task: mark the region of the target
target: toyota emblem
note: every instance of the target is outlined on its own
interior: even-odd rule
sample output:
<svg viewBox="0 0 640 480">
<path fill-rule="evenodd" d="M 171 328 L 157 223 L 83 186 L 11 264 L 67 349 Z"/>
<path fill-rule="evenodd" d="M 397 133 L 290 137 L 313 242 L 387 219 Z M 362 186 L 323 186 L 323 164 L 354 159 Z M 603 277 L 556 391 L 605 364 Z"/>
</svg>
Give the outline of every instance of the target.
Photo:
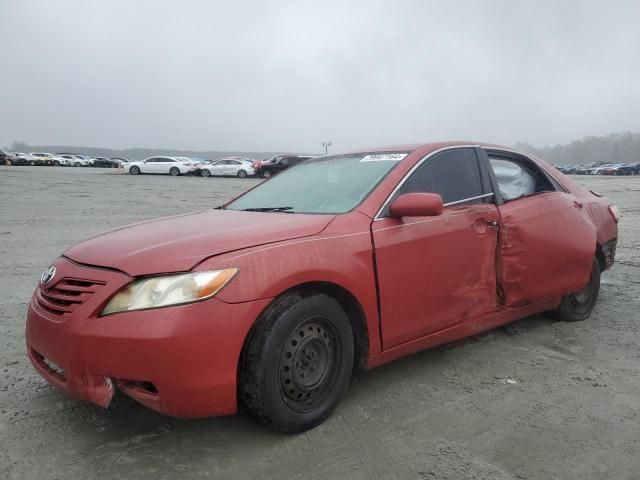
<svg viewBox="0 0 640 480">
<path fill-rule="evenodd" d="M 56 273 L 56 269 L 54 265 L 50 266 L 45 270 L 41 276 L 40 281 L 41 285 L 45 285 L 51 281 L 54 277 Z"/>
</svg>

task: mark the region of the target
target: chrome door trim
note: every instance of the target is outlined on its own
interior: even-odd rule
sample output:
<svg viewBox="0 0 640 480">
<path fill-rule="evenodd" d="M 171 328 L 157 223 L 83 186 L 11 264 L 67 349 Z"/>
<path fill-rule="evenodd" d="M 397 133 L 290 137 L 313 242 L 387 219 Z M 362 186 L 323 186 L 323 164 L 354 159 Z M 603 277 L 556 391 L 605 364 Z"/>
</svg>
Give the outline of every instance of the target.
<svg viewBox="0 0 640 480">
<path fill-rule="evenodd" d="M 471 201 L 490 197 L 494 195 L 494 193 L 493 192 L 481 195 L 467 198 L 443 204 L 443 208 L 444 207 L 452 206 L 465 203 Z"/>
</svg>

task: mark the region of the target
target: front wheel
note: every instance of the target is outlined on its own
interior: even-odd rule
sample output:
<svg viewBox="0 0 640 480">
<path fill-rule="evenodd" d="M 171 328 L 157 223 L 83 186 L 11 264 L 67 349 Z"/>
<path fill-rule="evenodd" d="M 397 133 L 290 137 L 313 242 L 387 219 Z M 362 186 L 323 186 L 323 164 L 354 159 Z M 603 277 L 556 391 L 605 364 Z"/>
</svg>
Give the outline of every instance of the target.
<svg viewBox="0 0 640 480">
<path fill-rule="evenodd" d="M 73 165 L 76 167 L 80 167 L 82 166 L 80 162 L 77 162 Z"/>
<path fill-rule="evenodd" d="M 180 175 L 180 170 L 176 167 L 172 167 L 169 172 L 171 176 L 176 176 Z"/>
<path fill-rule="evenodd" d="M 31 166 L 36 166 L 37 163 L 35 162 L 37 161 L 31 160 L 29 162 L 30 167 Z"/>
<path fill-rule="evenodd" d="M 210 171 L 206 169 L 202 169 L 201 172 L 201 176 L 204 177 L 209 177 L 211 176 L 211 172 Z"/>
<path fill-rule="evenodd" d="M 554 317 L 559 320 L 569 322 L 583 321 L 589 317 L 597 301 L 600 285 L 600 265 L 595 257 L 593 261 L 591 274 L 589 280 L 585 286 L 577 292 L 563 296 L 560 305 L 556 310 L 552 312 Z"/>
<path fill-rule="evenodd" d="M 240 170 L 237 172 L 237 176 L 240 178 L 246 178 L 247 176 L 247 172 L 244 170 Z"/>
<path fill-rule="evenodd" d="M 354 340 L 349 318 L 336 300 L 322 293 L 309 294 L 289 293 L 275 302 L 257 322 L 243 350 L 240 367 L 239 394 L 242 401 L 252 414 L 275 430 L 283 432 L 301 432 L 319 425 L 331 414 L 348 386 L 354 362 Z"/>
<path fill-rule="evenodd" d="M 137 166 L 132 166 L 129 171 L 131 175 L 136 175 L 140 174 L 140 168 Z"/>
</svg>

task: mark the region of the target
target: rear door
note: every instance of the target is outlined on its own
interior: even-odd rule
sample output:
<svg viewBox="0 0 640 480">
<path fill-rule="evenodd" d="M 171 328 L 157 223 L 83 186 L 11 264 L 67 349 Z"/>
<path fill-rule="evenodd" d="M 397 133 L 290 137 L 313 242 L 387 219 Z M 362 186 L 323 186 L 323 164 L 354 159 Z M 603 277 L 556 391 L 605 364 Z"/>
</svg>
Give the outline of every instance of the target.
<svg viewBox="0 0 640 480">
<path fill-rule="evenodd" d="M 228 163 L 227 167 L 226 172 L 227 175 L 236 176 L 238 171 L 242 165 L 241 162 L 234 160 L 229 160 Z"/>
<path fill-rule="evenodd" d="M 425 160 L 400 187 L 388 203 L 402 194 L 416 192 L 429 192 L 441 194 L 445 203 L 443 213 L 437 217 L 390 218 L 386 207 L 372 225 L 382 325 L 383 348 L 387 349 L 496 310 L 496 256 L 498 211 L 494 204 L 487 172 L 481 172 L 475 148 L 456 148 L 444 151 Z"/>
<path fill-rule="evenodd" d="M 496 150 L 486 150 L 496 186 L 501 221 L 499 243 L 499 282 L 501 303 L 509 307 L 524 305 L 576 291 L 583 287 L 589 279 L 596 246 L 596 231 L 583 205 L 530 159 L 513 153 Z"/>
</svg>

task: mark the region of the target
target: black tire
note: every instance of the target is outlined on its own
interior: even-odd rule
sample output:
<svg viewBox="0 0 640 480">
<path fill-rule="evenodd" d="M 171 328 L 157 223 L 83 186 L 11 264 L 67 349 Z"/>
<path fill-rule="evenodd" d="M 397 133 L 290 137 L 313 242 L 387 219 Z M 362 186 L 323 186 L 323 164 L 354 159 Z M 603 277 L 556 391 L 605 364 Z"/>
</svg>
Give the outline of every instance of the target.
<svg viewBox="0 0 640 480">
<path fill-rule="evenodd" d="M 140 168 L 137 166 L 132 166 L 129 171 L 129 173 L 133 175 L 137 175 L 140 174 Z"/>
<path fill-rule="evenodd" d="M 60 166 L 60 162 L 56 160 L 54 160 L 53 163 L 54 166 Z"/>
<path fill-rule="evenodd" d="M 74 165 L 74 167 L 80 167 L 83 165 L 79 162 L 76 162 Z"/>
<path fill-rule="evenodd" d="M 211 176 L 211 172 L 210 171 L 206 169 L 202 169 L 200 173 L 202 177 L 209 177 Z"/>
<path fill-rule="evenodd" d="M 348 386 L 354 363 L 354 340 L 349 318 L 338 302 L 323 293 L 290 293 L 277 300 L 258 320 L 246 342 L 240 362 L 239 395 L 242 402 L 254 416 L 275 430 L 288 433 L 301 432 L 319 425 L 331 414 Z"/>
<path fill-rule="evenodd" d="M 180 174 L 180 170 L 176 167 L 172 167 L 169 172 L 171 176 L 179 176 Z"/>
<path fill-rule="evenodd" d="M 552 312 L 552 316 L 558 320 L 569 322 L 583 321 L 589 317 L 597 301 L 600 285 L 600 268 L 598 260 L 594 257 L 591 275 L 589 281 L 580 291 L 566 295 L 562 298 L 560 306 L 556 310 Z"/>
<path fill-rule="evenodd" d="M 36 161 L 34 160 L 30 160 L 29 163 L 30 166 L 36 166 Z"/>
<path fill-rule="evenodd" d="M 13 164 L 12 160 L 8 159 L 6 161 L 6 165 L 10 165 L 9 166 L 13 165 Z"/>
<path fill-rule="evenodd" d="M 272 176 L 272 172 L 269 170 L 264 170 L 262 173 L 261 177 L 266 179 L 270 178 Z"/>
<path fill-rule="evenodd" d="M 240 178 L 245 178 L 247 177 L 247 173 L 246 171 L 241 169 L 237 172 L 237 176 Z"/>
</svg>

